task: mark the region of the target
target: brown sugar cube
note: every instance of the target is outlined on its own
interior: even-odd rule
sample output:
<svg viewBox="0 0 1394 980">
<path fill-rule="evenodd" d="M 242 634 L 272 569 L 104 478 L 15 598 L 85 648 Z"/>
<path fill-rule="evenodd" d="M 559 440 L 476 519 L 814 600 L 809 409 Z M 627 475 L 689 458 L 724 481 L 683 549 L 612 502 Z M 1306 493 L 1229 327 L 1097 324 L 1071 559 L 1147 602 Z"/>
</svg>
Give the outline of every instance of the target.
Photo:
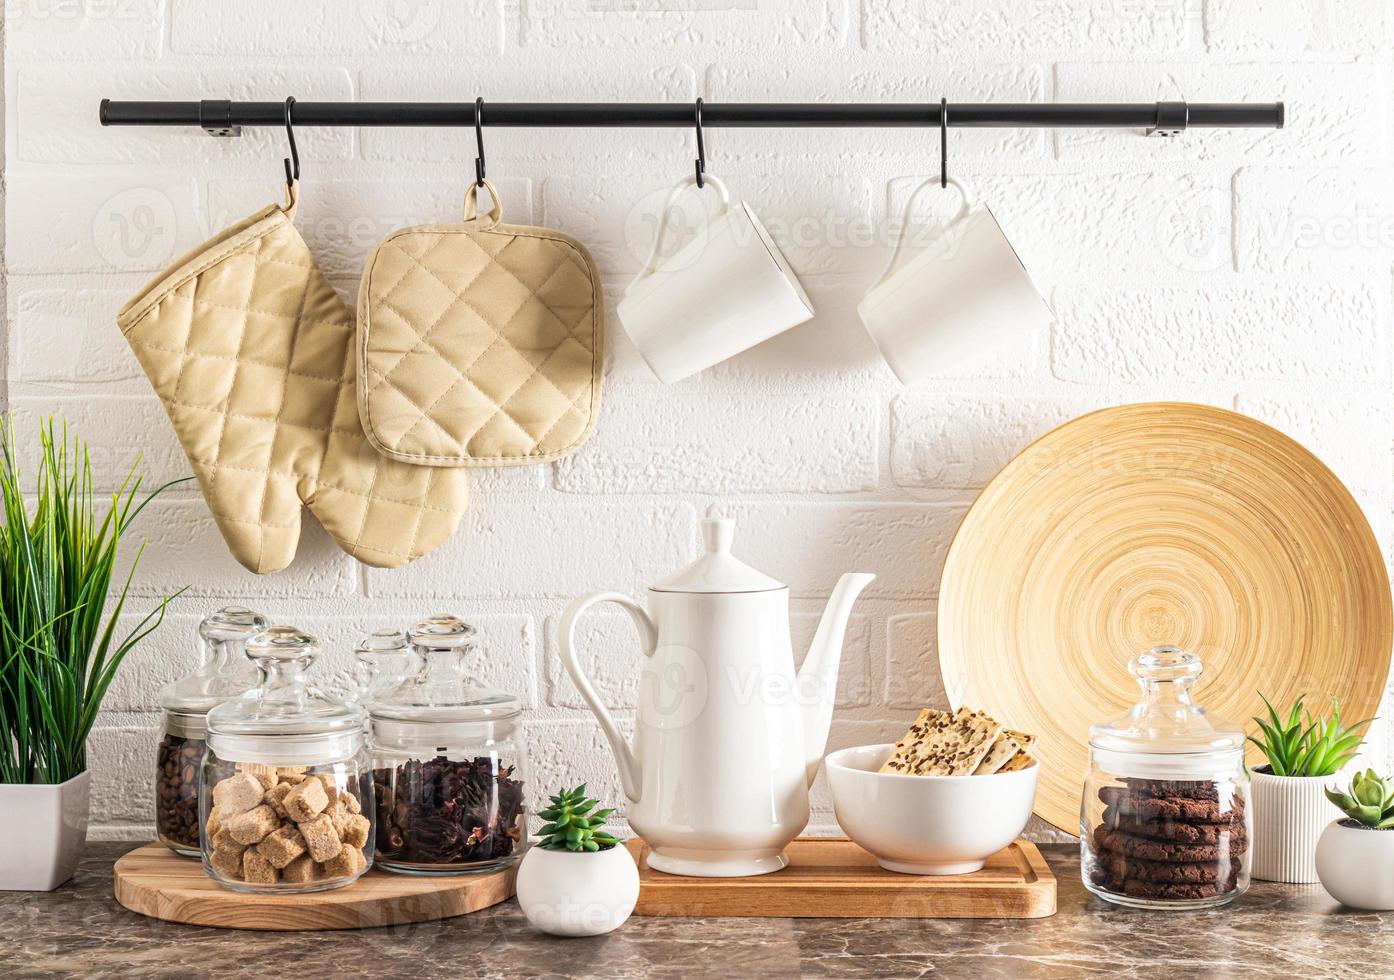
<svg viewBox="0 0 1394 980">
<path fill-rule="evenodd" d="M 262 805 L 252 810 L 234 817 L 226 823 L 226 828 L 234 840 L 245 845 L 251 845 L 259 842 L 279 826 L 280 822 L 270 806 Z"/>
<path fill-rule="evenodd" d="M 285 797 L 291 792 L 294 784 L 286 781 L 281 781 L 267 793 L 265 802 L 272 807 L 278 817 L 288 820 L 289 816 L 284 805 Z"/>
<path fill-rule="evenodd" d="M 282 803 L 289 817 L 299 823 L 304 823 L 312 820 L 328 807 L 329 799 L 322 783 L 317 779 L 307 779 L 292 788 L 283 799 Z"/>
<path fill-rule="evenodd" d="M 333 803 L 324 811 L 330 816 L 331 822 L 337 834 L 342 838 L 345 824 L 345 820 L 349 815 L 347 809 L 344 805 L 341 800 L 334 799 Z"/>
<path fill-rule="evenodd" d="M 275 868 L 282 869 L 296 858 L 305 853 L 306 847 L 304 840 L 298 829 L 292 825 L 285 825 L 272 832 L 257 845 L 257 850 Z"/>
<path fill-rule="evenodd" d="M 260 782 L 264 791 L 271 789 L 277 782 L 277 772 L 276 767 L 270 765 L 258 763 L 238 763 L 236 768 L 241 772 L 249 773 Z"/>
<path fill-rule="evenodd" d="M 327 798 L 330 802 L 336 801 L 339 793 L 340 792 L 334 774 L 320 774 L 318 778 L 326 792 Z"/>
<path fill-rule="evenodd" d="M 234 817 L 252 810 L 261 803 L 264 793 L 263 787 L 256 777 L 248 773 L 239 773 L 218 782 L 213 789 L 213 797 L 219 820 L 225 823 Z"/>
<path fill-rule="evenodd" d="M 240 861 L 241 855 L 247 846 L 235 840 L 226 828 L 222 828 L 209 840 L 214 850 L 222 851 L 236 857 Z"/>
<path fill-rule="evenodd" d="M 317 861 L 323 862 L 337 855 L 341 851 L 342 843 L 328 814 L 321 814 L 313 820 L 301 823 L 299 829 L 313 858 Z"/>
<path fill-rule="evenodd" d="M 279 875 L 277 869 L 255 849 L 249 849 L 242 854 L 242 869 L 243 877 L 247 882 L 263 884 L 273 884 L 277 882 Z"/>
<path fill-rule="evenodd" d="M 243 848 L 235 852 L 219 848 L 213 850 L 209 856 L 209 864 L 224 877 L 236 880 L 242 880 Z"/>
<path fill-rule="evenodd" d="M 362 807 L 359 798 L 353 793 L 346 791 L 340 791 L 338 795 L 339 801 L 349 813 L 358 814 L 362 812 Z"/>
<path fill-rule="evenodd" d="M 308 883 L 319 876 L 319 868 L 309 854 L 303 854 L 290 861 L 281 871 L 281 880 L 290 883 Z"/>
<path fill-rule="evenodd" d="M 323 872 L 326 877 L 344 877 L 357 873 L 361 866 L 360 861 L 366 864 L 366 860 L 358 849 L 346 844 L 341 847 L 336 855 L 323 862 Z"/>
<path fill-rule="evenodd" d="M 221 822 L 218 815 L 218 811 L 215 805 L 210 811 L 205 827 L 206 836 L 209 840 L 213 839 L 221 828 Z"/>
<path fill-rule="evenodd" d="M 367 842 L 370 829 L 370 822 L 366 817 L 359 814 L 348 814 L 345 819 L 343 828 L 340 832 L 340 837 L 343 842 L 357 848 L 362 848 Z"/>
</svg>

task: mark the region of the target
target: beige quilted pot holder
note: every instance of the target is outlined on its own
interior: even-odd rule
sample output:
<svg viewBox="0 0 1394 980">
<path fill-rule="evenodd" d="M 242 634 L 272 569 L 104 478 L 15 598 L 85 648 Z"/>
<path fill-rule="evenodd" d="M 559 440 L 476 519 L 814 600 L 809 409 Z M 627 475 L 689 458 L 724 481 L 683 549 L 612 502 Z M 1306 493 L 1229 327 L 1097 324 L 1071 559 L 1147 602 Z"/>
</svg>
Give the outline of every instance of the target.
<svg viewBox="0 0 1394 980">
<path fill-rule="evenodd" d="M 226 230 L 187 255 L 141 291 L 118 313 L 118 324 L 164 404 L 222 534 L 237 561 L 256 573 L 276 572 L 293 561 L 299 538 L 302 501 L 344 550 L 369 566 L 398 567 L 433 549 L 454 531 L 466 506 L 465 474 L 399 463 L 383 458 L 367 443 L 357 412 L 352 312 L 324 278 L 292 222 L 297 194 L 292 186 L 287 206 L 272 205 Z"/>
<path fill-rule="evenodd" d="M 567 235 L 545 228 L 500 224 L 501 206 L 492 184 L 485 181 L 495 205 L 485 217 L 477 216 L 477 184 L 466 193 L 464 223 L 420 226 L 399 230 L 383 240 L 370 258 L 361 281 L 358 305 L 359 407 L 370 442 L 383 454 L 397 460 L 442 467 L 510 466 L 547 462 L 577 449 L 591 433 L 599 411 L 603 349 L 603 304 L 596 267 L 584 245 Z"/>
</svg>

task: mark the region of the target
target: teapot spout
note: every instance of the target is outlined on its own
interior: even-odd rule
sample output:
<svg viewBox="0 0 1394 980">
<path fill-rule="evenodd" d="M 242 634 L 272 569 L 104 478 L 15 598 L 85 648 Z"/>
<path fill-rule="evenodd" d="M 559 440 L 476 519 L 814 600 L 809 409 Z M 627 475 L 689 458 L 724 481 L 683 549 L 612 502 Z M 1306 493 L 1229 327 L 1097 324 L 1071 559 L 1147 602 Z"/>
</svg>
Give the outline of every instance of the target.
<svg viewBox="0 0 1394 980">
<path fill-rule="evenodd" d="M 849 620 L 852 607 L 859 595 L 876 577 L 870 573 L 847 573 L 841 576 L 830 597 L 797 678 L 803 709 L 803 730 L 807 785 L 812 785 L 824 755 L 833 713 L 839 667 L 846 627 Z"/>
</svg>

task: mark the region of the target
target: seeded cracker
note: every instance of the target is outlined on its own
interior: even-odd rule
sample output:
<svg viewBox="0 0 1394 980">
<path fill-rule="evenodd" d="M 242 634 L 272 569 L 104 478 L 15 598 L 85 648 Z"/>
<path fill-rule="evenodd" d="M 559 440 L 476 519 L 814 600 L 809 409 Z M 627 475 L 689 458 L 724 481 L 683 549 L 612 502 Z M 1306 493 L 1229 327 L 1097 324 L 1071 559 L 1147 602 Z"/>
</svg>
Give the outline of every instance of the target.
<svg viewBox="0 0 1394 980">
<path fill-rule="evenodd" d="M 944 711 L 923 710 L 903 739 L 898 744 L 880 771 L 916 775 L 970 775 L 987 754 L 1002 731 L 1002 725 L 984 713 L 971 711 L 965 707 L 950 715 Z"/>
<path fill-rule="evenodd" d="M 1028 768 L 1034 762 L 1034 758 L 1025 751 L 1021 751 L 1000 768 L 997 772 L 1010 772 Z"/>
<path fill-rule="evenodd" d="M 982 775 L 996 773 L 1009 761 L 1022 750 L 1022 746 L 1011 734 L 1004 730 L 997 738 L 986 755 L 974 770 L 974 775 Z"/>
<path fill-rule="evenodd" d="M 1034 741 L 1034 736 L 1026 733 L 1004 728 L 985 758 L 974 771 L 974 775 L 981 775 L 1012 771 L 1007 765 L 1019 755 L 1024 755 Z"/>
</svg>

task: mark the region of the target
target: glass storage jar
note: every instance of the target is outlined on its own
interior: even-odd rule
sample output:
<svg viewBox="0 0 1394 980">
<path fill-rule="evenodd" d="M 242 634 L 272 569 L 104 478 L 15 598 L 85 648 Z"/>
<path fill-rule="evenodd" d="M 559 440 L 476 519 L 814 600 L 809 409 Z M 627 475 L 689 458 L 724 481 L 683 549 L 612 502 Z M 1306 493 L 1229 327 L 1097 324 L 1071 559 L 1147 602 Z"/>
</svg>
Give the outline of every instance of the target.
<svg viewBox="0 0 1394 980">
<path fill-rule="evenodd" d="M 158 839 L 180 855 L 192 858 L 200 857 L 200 822 L 198 810 L 198 776 L 204 752 L 206 717 L 210 709 L 228 699 L 239 696 L 255 683 L 256 673 L 244 655 L 246 640 L 268 626 L 266 618 L 244 607 L 229 606 L 210 614 L 197 627 L 201 641 L 200 663 L 192 673 L 166 686 L 159 695 L 163 714 L 162 736 L 157 748 L 154 800 Z"/>
<path fill-rule="evenodd" d="M 1251 821 L 1248 774 L 1244 762 L 1244 735 L 1241 728 L 1208 716 L 1192 699 L 1191 688 L 1203 669 L 1199 658 L 1169 645 L 1143 652 L 1128 665 L 1142 687 L 1142 699 L 1125 714 L 1090 728 L 1090 762 L 1081 805 L 1081 866 L 1084 885 L 1093 893 L 1116 904 L 1155 909 L 1194 909 L 1224 904 L 1246 891 L 1249 884 Z"/>
<path fill-rule="evenodd" d="M 292 626 L 275 626 L 255 636 L 247 644 L 247 655 L 260 671 L 257 686 L 209 711 L 200 796 L 200 816 L 204 824 L 203 864 L 210 878 L 236 891 L 290 893 L 326 890 L 350 884 L 372 864 L 373 843 L 371 778 L 367 768 L 362 709 L 329 698 L 307 683 L 305 674 L 319 650 L 318 640 Z"/>
<path fill-rule="evenodd" d="M 529 767 L 521 735 L 520 704 L 513 696 L 483 686 L 470 677 L 464 660 L 475 650 L 475 628 L 451 615 L 440 615 L 413 626 L 408 635 L 420 666 L 417 674 L 371 701 L 369 747 L 373 765 L 378 827 L 378 863 L 381 868 L 404 873 L 445 874 L 485 871 L 503 867 L 520 858 L 526 846 L 526 813 L 523 795 Z"/>
</svg>

